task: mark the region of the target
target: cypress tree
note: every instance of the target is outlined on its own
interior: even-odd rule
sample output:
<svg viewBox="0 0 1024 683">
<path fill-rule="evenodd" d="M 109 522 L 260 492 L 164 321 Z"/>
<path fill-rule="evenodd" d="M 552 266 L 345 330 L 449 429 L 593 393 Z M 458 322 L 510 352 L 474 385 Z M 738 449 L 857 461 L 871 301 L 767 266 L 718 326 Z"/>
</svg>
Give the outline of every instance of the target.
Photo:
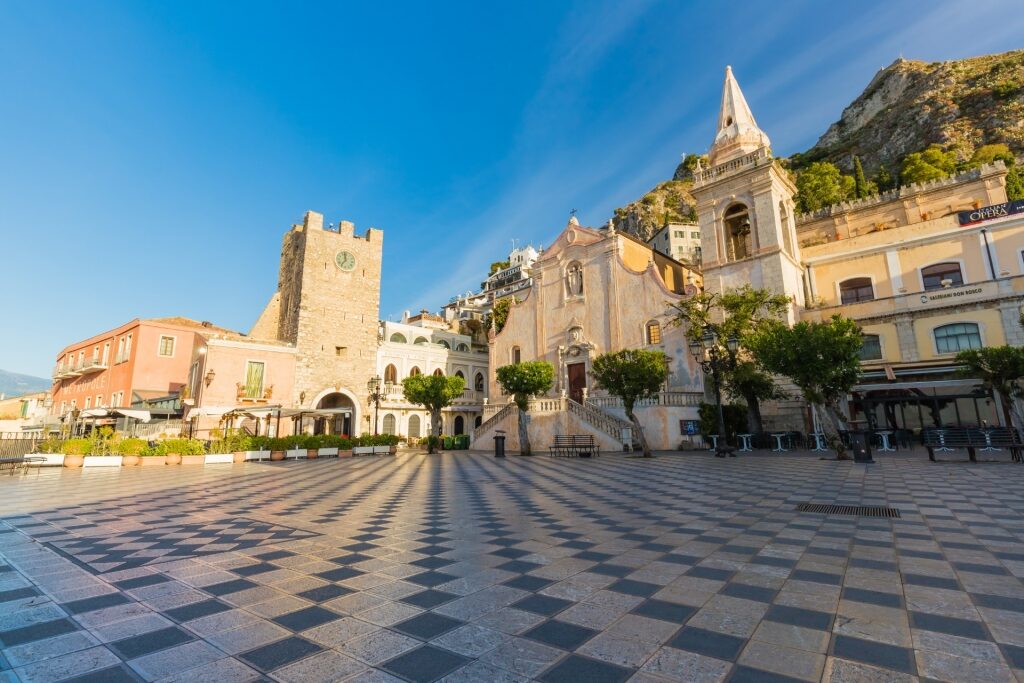
<svg viewBox="0 0 1024 683">
<path fill-rule="evenodd" d="M 875 181 L 880 191 L 887 191 L 891 189 L 895 186 L 895 180 L 883 164 L 881 165 L 875 176 Z"/>
<path fill-rule="evenodd" d="M 854 168 L 855 194 L 857 198 L 863 198 L 869 195 L 868 185 L 866 180 L 861 162 L 858 156 L 854 156 Z"/>
</svg>

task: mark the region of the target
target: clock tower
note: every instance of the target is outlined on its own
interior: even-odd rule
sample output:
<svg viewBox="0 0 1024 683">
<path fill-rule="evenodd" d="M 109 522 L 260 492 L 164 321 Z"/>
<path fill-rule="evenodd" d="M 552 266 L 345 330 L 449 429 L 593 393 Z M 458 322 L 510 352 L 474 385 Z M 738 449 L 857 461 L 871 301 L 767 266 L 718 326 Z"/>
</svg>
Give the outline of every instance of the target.
<svg viewBox="0 0 1024 683">
<path fill-rule="evenodd" d="M 337 229 L 324 228 L 322 214 L 307 212 L 302 223 L 293 226 L 283 238 L 277 291 L 251 332 L 252 337 L 271 338 L 294 345 L 296 352 L 295 380 L 289 405 L 312 408 L 352 408 L 353 416 L 335 429 L 352 435 L 371 430 L 363 417 L 367 399 L 367 381 L 375 374 L 378 330 L 383 232 L 370 227 L 363 236 L 355 235 L 353 223 L 341 220 Z"/>
</svg>

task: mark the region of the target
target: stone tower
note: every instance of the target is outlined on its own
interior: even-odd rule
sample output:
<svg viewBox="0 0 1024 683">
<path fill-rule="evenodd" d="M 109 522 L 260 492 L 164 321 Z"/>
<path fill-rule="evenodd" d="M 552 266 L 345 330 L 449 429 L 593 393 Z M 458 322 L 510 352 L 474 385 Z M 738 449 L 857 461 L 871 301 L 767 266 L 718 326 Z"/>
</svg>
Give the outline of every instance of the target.
<svg viewBox="0 0 1024 683">
<path fill-rule="evenodd" d="M 375 374 L 378 331 L 383 232 L 372 228 L 363 236 L 355 236 L 353 223 L 341 221 L 337 230 L 324 229 L 323 215 L 307 211 L 302 224 L 293 226 L 283 238 L 277 291 L 251 333 L 255 337 L 270 337 L 294 345 L 296 352 L 295 381 L 290 405 L 313 408 L 352 408 L 352 420 L 337 424 L 333 430 L 356 434 L 372 429 L 362 417 L 367 401 L 367 381 Z"/>
<path fill-rule="evenodd" d="M 794 195 L 797 189 L 784 170 L 774 163 L 768 137 L 757 125 L 730 67 L 727 67 L 716 136 L 709 152 L 709 167 L 696 169 L 692 193 L 696 199 L 701 238 L 704 285 L 707 291 L 719 293 L 747 285 L 793 296 L 795 305 L 790 307 L 789 320 L 794 323 L 796 309 L 805 305 L 803 273 L 795 230 Z"/>
</svg>

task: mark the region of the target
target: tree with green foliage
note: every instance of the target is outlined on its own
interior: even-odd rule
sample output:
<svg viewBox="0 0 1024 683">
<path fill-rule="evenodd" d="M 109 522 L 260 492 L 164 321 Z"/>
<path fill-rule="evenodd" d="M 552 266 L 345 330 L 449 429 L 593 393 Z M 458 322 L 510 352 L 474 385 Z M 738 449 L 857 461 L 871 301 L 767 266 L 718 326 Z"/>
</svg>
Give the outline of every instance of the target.
<svg viewBox="0 0 1024 683">
<path fill-rule="evenodd" d="M 864 171 L 859 156 L 854 156 L 854 196 L 857 198 L 865 198 L 878 193 L 878 186 L 874 183 L 866 179 Z"/>
<path fill-rule="evenodd" d="M 980 166 L 993 163 L 998 160 L 1003 162 L 1009 168 L 1015 164 L 1015 156 L 1006 144 L 1000 143 L 995 144 L 982 145 L 975 150 L 971 158 L 964 167 L 968 169 L 980 167 Z"/>
<path fill-rule="evenodd" d="M 957 168 L 957 159 L 955 151 L 944 151 L 940 145 L 934 144 L 922 151 L 908 154 L 903 160 L 900 173 L 900 184 L 906 185 L 942 179 L 955 173 Z"/>
<path fill-rule="evenodd" d="M 436 437 L 440 437 L 442 428 L 441 411 L 452 404 L 455 400 L 461 396 L 465 386 L 465 380 L 457 375 L 449 376 L 441 376 L 430 374 L 420 374 L 405 378 L 402 382 L 404 398 L 411 403 L 423 406 L 430 414 Z M 435 440 L 428 440 L 428 453 L 434 453 Z"/>
<path fill-rule="evenodd" d="M 624 349 L 620 351 L 602 354 L 593 359 L 591 373 L 598 387 L 621 399 L 626 416 L 632 423 L 644 457 L 651 457 L 652 453 L 644 434 L 642 426 L 634 412 L 634 406 L 638 400 L 655 396 L 661 389 L 669 376 L 668 357 L 661 351 L 638 349 Z"/>
<path fill-rule="evenodd" d="M 739 344 L 736 354 L 731 355 L 726 365 L 729 369 L 723 373 L 723 388 L 727 395 L 746 404 L 749 424 L 756 434 L 763 431 L 760 403 L 767 400 L 779 400 L 787 397 L 774 380 L 750 354 L 746 342 L 766 321 L 775 320 L 785 313 L 791 301 L 789 297 L 747 285 L 720 295 L 704 292 L 669 304 L 671 311 L 670 325 L 686 327 L 685 336 L 692 341 L 697 341 L 710 329 L 714 329 L 719 339 L 738 338 Z"/>
<path fill-rule="evenodd" d="M 799 389 L 812 408 L 829 446 L 836 451 L 838 459 L 848 459 L 845 446 L 838 433 L 846 428 L 846 418 L 840 413 L 839 402 L 849 392 L 859 379 L 861 370 L 859 354 L 863 341 L 860 328 L 854 321 L 835 315 L 829 321 L 821 322 L 802 321 L 791 327 L 779 321 L 767 321 L 748 341 L 753 355 L 770 372 L 788 377 Z"/>
<path fill-rule="evenodd" d="M 876 173 L 874 177 L 874 182 L 880 192 L 886 192 L 895 188 L 897 184 L 896 180 L 884 165 L 881 165 Z"/>
<path fill-rule="evenodd" d="M 1006 190 L 1007 196 L 1009 201 L 1024 200 L 1024 166 L 1016 165 L 1009 169 L 1006 179 Z"/>
<path fill-rule="evenodd" d="M 499 367 L 496 372 L 497 381 L 505 393 L 511 396 L 518 409 L 518 430 L 520 445 L 520 454 L 526 456 L 531 455 L 528 428 L 529 416 L 528 412 L 530 399 L 548 392 L 552 388 L 554 379 L 554 368 L 550 363 L 543 361 L 528 361 Z"/>
<path fill-rule="evenodd" d="M 495 301 L 492 307 L 492 311 L 485 316 L 484 321 L 484 328 L 489 329 L 493 326 L 496 333 L 500 333 L 503 329 L 506 323 L 512 305 L 520 301 L 515 297 L 505 297 Z"/>
<path fill-rule="evenodd" d="M 987 347 L 962 351 L 957 354 L 956 361 L 963 364 L 960 372 L 963 376 L 981 379 L 984 387 L 998 392 L 1006 425 L 1024 430 L 1024 416 L 1021 412 L 1018 400 L 1024 398 L 1024 348 L 1006 345 L 998 347 Z"/>
<path fill-rule="evenodd" d="M 815 162 L 798 174 L 796 180 L 798 191 L 797 199 L 801 212 L 812 212 L 831 205 L 836 204 L 847 199 L 850 188 L 844 181 L 844 177 L 837 166 L 829 162 Z"/>
<path fill-rule="evenodd" d="M 507 261 L 500 261 L 492 262 L 489 270 L 488 277 L 489 277 L 502 270 L 510 266 L 510 262 L 506 260 Z"/>
</svg>

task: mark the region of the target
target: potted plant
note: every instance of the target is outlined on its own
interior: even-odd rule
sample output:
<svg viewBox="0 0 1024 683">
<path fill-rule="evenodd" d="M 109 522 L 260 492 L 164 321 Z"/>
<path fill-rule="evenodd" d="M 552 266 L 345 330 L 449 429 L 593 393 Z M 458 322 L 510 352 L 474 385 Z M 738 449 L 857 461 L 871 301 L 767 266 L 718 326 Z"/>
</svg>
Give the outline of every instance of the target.
<svg viewBox="0 0 1024 683">
<path fill-rule="evenodd" d="M 182 464 L 183 460 L 182 456 L 187 454 L 192 447 L 188 445 L 189 439 L 183 438 L 171 438 L 163 441 L 162 446 L 166 459 L 166 464 L 171 465 L 175 465 Z"/>
<path fill-rule="evenodd" d="M 145 440 L 136 438 L 122 439 L 118 445 L 118 453 L 122 456 L 122 466 L 139 466 L 142 452 L 149 446 Z"/>
<path fill-rule="evenodd" d="M 285 457 L 290 459 L 307 458 L 307 450 L 304 445 L 307 435 L 294 435 L 285 439 L 287 444 Z"/>
<path fill-rule="evenodd" d="M 91 443 L 89 439 L 81 438 L 72 438 L 65 441 L 62 445 L 62 452 L 64 455 L 63 466 L 69 468 L 78 468 L 83 466 L 84 462 L 84 458 L 90 451 Z"/>
<path fill-rule="evenodd" d="M 237 433 L 233 438 L 231 444 L 232 461 L 235 463 L 243 463 L 247 458 L 247 451 L 250 450 L 253 438 L 241 433 Z"/>
<path fill-rule="evenodd" d="M 339 458 L 348 458 L 353 456 L 353 441 L 346 435 L 338 436 L 337 446 L 338 450 L 337 454 Z"/>
<path fill-rule="evenodd" d="M 338 446 L 340 439 L 337 435 L 320 435 L 318 438 L 318 456 L 323 457 L 338 456 Z"/>
<path fill-rule="evenodd" d="M 238 437 L 232 435 L 228 432 L 211 441 L 208 452 L 204 456 L 204 464 L 230 464 L 234 462 L 234 457 L 235 445 L 238 441 Z"/>
<path fill-rule="evenodd" d="M 261 460 L 265 460 L 271 458 L 272 452 L 270 448 L 271 438 L 264 436 L 249 437 L 246 446 L 245 457 L 246 461 Z"/>
<path fill-rule="evenodd" d="M 39 458 L 43 458 L 43 462 L 39 466 L 62 466 L 65 457 L 61 450 L 63 442 L 60 438 L 51 436 L 38 443 L 34 452 L 29 455 Z"/>
<path fill-rule="evenodd" d="M 182 443 L 180 452 L 182 465 L 200 465 L 205 463 L 205 456 L 206 450 L 203 443 L 196 439 L 181 439 Z"/>
<path fill-rule="evenodd" d="M 316 459 L 319 453 L 319 449 L 322 443 L 322 435 L 308 435 L 303 438 L 301 445 L 305 447 L 307 453 L 306 455 L 307 459 Z"/>
<path fill-rule="evenodd" d="M 268 447 L 270 451 L 270 461 L 281 461 L 285 459 L 285 452 L 289 447 L 289 443 L 287 439 L 278 437 L 276 438 L 269 439 Z"/>
<path fill-rule="evenodd" d="M 162 442 L 156 442 L 155 444 L 146 446 L 140 453 L 140 459 L 139 464 L 142 466 L 162 466 L 166 464 L 166 451 Z"/>
<path fill-rule="evenodd" d="M 90 443 L 89 452 L 83 459 L 83 467 L 109 466 L 118 467 L 122 465 L 122 456 L 116 455 L 120 437 L 111 427 L 102 427 L 91 432 L 89 439 Z"/>
</svg>

